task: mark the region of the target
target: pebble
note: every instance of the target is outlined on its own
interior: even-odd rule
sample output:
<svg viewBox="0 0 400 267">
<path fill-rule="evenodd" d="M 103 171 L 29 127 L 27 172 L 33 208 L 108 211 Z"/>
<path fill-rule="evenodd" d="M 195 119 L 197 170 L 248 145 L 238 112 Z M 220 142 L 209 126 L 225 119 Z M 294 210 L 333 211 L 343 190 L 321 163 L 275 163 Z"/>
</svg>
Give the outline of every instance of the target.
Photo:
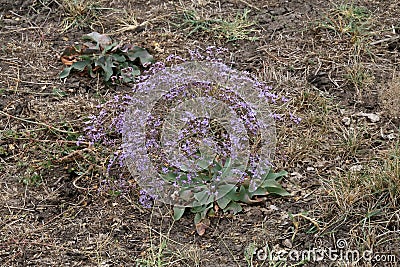
<svg viewBox="0 0 400 267">
<path fill-rule="evenodd" d="M 292 246 L 292 243 L 290 239 L 285 239 L 282 243 L 282 245 L 288 248 L 292 248 L 293 244 Z"/>
<path fill-rule="evenodd" d="M 375 123 L 379 121 L 380 119 L 379 115 L 372 113 L 368 113 L 360 112 L 355 115 L 363 117 L 367 117 L 370 122 Z"/>
<path fill-rule="evenodd" d="M 343 125 L 349 126 L 351 122 L 351 119 L 348 117 L 344 117 L 342 120 L 342 122 L 345 124 Z"/>
<path fill-rule="evenodd" d="M 363 166 L 361 165 L 355 165 L 351 167 L 348 169 L 352 172 L 358 172 L 362 170 Z"/>
</svg>

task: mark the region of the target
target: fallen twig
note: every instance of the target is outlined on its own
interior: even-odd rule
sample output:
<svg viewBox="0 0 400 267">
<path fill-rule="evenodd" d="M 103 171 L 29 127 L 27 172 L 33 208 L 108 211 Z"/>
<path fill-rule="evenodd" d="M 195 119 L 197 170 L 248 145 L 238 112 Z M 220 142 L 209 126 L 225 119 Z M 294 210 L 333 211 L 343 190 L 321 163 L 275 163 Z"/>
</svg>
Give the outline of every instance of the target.
<svg viewBox="0 0 400 267">
<path fill-rule="evenodd" d="M 387 42 L 397 41 L 395 40 L 400 39 L 400 36 L 395 36 L 393 37 L 387 38 L 375 41 L 370 43 L 370 45 L 375 45 Z"/>
</svg>

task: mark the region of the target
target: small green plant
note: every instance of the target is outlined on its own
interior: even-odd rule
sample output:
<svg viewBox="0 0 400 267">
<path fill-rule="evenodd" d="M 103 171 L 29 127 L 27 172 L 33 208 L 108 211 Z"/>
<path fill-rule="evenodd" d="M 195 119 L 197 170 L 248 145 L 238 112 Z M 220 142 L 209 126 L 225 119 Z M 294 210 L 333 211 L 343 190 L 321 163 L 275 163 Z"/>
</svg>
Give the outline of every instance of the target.
<svg viewBox="0 0 400 267">
<path fill-rule="evenodd" d="M 250 191 L 250 176 L 242 182 L 236 184 L 222 183 L 214 189 L 215 193 L 211 192 L 207 184 L 203 181 L 211 181 L 217 179 L 223 180 L 227 177 L 232 176 L 232 168 L 230 159 L 228 158 L 224 165 L 214 160 L 213 167 L 205 170 L 194 179 L 188 178 L 188 173 L 181 173 L 169 172 L 163 176 L 166 182 L 170 182 L 179 181 L 179 186 L 182 188 L 179 194 L 182 196 L 194 196 L 194 201 L 192 206 L 189 211 L 195 214 L 194 221 L 197 231 L 200 235 L 204 234 L 205 229 L 209 223 L 208 216 L 213 217 L 220 209 L 225 213 L 231 213 L 236 214 L 242 211 L 242 205 L 262 202 L 268 194 L 273 194 L 281 196 L 286 196 L 290 195 L 287 191 L 283 189 L 279 182 L 283 176 L 287 175 L 286 171 L 275 173 L 270 169 L 263 175 L 263 183 L 254 191 Z M 178 220 L 183 216 L 184 211 L 188 208 L 176 205 L 173 207 L 174 213 L 174 219 Z"/>
<path fill-rule="evenodd" d="M 62 31 L 64 32 L 72 28 L 76 27 L 80 29 L 89 26 L 97 18 L 100 8 L 94 1 L 90 0 L 61 0 L 60 4 L 64 11 L 66 15 L 61 24 Z"/>
<path fill-rule="evenodd" d="M 217 18 L 204 18 L 199 15 L 195 10 L 188 10 L 183 13 L 183 24 L 176 24 L 176 26 L 182 27 L 190 31 L 186 36 L 190 36 L 195 33 L 200 32 L 213 34 L 216 38 L 225 39 L 229 42 L 232 42 L 238 40 L 248 40 L 253 41 L 258 39 L 254 34 L 258 31 L 251 27 L 257 24 L 254 21 L 250 20 L 248 14 L 250 10 L 244 10 L 243 13 L 237 13 L 234 19 L 230 20 L 223 19 Z"/>
<path fill-rule="evenodd" d="M 253 264 L 257 249 L 257 244 L 253 242 L 254 243 L 250 243 L 245 249 L 244 253 L 245 259 L 247 263 L 248 267 L 252 267 L 254 266 Z"/>
<path fill-rule="evenodd" d="M 347 76 L 346 74 L 345 77 L 350 84 L 354 86 L 358 95 L 358 97 L 361 97 L 362 92 L 364 88 L 365 88 L 369 85 L 372 84 L 374 78 L 366 68 L 361 64 L 353 64 L 355 65 L 346 68 L 347 72 Z"/>
<path fill-rule="evenodd" d="M 134 81 L 137 76 L 141 74 L 141 69 L 154 61 L 153 57 L 149 54 L 147 50 L 143 48 L 129 44 L 123 44 L 113 41 L 109 36 L 95 32 L 85 35 L 81 38 L 87 41 L 83 45 L 71 47 L 67 47 L 60 58 L 67 67 L 59 74 L 60 78 L 67 78 L 73 70 L 80 72 L 87 71 L 91 77 L 96 77 L 99 73 L 107 83 L 111 78 L 112 82 L 128 83 Z"/>
<path fill-rule="evenodd" d="M 324 28 L 330 30 L 334 32 L 340 36 L 346 35 L 351 37 L 354 43 L 361 37 L 367 35 L 371 25 L 370 16 L 370 12 L 366 8 L 347 4 L 342 4 L 333 9 L 327 14 L 325 16 L 325 20 L 320 23 L 319 27 Z"/>
<path fill-rule="evenodd" d="M 28 186 L 39 186 L 42 182 L 42 176 L 39 174 L 35 172 L 31 173 L 31 170 L 28 170 L 28 174 L 22 179 L 22 183 Z"/>
<path fill-rule="evenodd" d="M 283 119 L 282 115 L 271 113 L 265 108 L 269 101 L 288 101 L 270 92 L 271 87 L 225 65 L 214 61 L 192 61 L 197 58 L 205 58 L 199 51 L 189 51 L 192 56 L 191 61 L 170 67 L 155 64 L 145 80 L 135 84 L 136 96 L 115 97 L 110 101 L 101 106 L 101 116 L 93 116 L 88 123 L 85 135 L 79 140 L 105 144 L 113 143 L 110 138 L 119 138 L 119 134 L 112 137 L 109 133 L 110 129 L 122 134 L 122 143 L 119 149 L 110 160 L 108 171 L 116 162 L 126 166 L 135 177 L 137 172 L 137 184 L 141 185 L 139 201 L 144 207 L 151 208 L 153 201 L 160 201 L 173 206 L 175 220 L 179 220 L 188 209 L 194 214 L 194 220 L 198 234 L 203 235 L 210 222 L 209 217 L 231 213 L 236 214 L 242 211 L 244 204 L 251 204 L 263 202 L 267 195 L 288 196 L 288 192 L 283 189 L 279 182 L 287 173 L 283 171 L 276 173 L 272 171 L 269 157 L 275 143 L 274 123 L 277 118 Z M 248 98 L 261 103 L 260 110 L 256 113 L 251 104 L 240 96 L 243 88 L 243 95 L 250 94 Z M 207 57 L 212 57 L 214 53 L 222 54 L 224 49 L 212 47 L 206 49 Z M 186 98 L 198 100 L 178 110 L 173 108 L 187 102 Z M 289 119 L 294 123 L 299 124 L 301 119 L 291 113 Z M 104 116 L 111 110 L 114 117 L 110 123 Z M 257 119 L 257 114 L 270 114 L 272 115 Z M 173 60 L 175 56 L 168 56 L 167 61 Z M 207 113 L 198 115 L 198 109 Z M 230 117 L 218 118 L 228 113 Z M 224 84 L 218 84 L 222 79 Z M 240 83 L 247 86 L 240 87 Z"/>
<path fill-rule="evenodd" d="M 166 260 L 164 259 L 166 254 L 168 253 L 166 240 L 162 240 L 158 247 L 157 247 L 153 244 L 152 243 L 147 254 L 146 253 L 147 257 L 141 258 L 136 259 L 136 266 L 139 267 L 159 267 L 166 266 L 167 264 Z"/>
</svg>

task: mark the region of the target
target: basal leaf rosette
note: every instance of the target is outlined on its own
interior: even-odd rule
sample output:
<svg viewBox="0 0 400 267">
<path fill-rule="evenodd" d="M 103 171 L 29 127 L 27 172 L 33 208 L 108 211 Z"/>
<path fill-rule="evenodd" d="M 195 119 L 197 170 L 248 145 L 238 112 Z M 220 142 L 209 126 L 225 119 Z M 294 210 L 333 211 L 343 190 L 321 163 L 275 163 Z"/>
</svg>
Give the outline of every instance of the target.
<svg viewBox="0 0 400 267">
<path fill-rule="evenodd" d="M 247 73 L 232 69 L 220 62 L 203 62 L 192 61 L 161 69 L 144 81 L 137 84 L 131 106 L 126 110 L 123 131 L 123 146 L 126 163 L 131 173 L 145 192 L 158 200 L 175 206 L 192 207 L 211 203 L 221 198 L 239 184 L 245 181 L 249 184 L 249 191 L 255 191 L 262 183 L 270 167 L 275 150 L 275 129 L 274 120 L 268 108 L 268 103 L 277 97 L 270 92 L 270 88 Z"/>
</svg>

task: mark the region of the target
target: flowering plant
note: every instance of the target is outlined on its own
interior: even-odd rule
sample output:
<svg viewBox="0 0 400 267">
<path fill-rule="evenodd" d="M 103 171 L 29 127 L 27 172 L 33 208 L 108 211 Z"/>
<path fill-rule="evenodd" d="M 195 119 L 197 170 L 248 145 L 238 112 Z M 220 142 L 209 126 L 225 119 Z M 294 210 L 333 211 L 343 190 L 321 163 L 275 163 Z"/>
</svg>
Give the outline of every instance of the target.
<svg viewBox="0 0 400 267">
<path fill-rule="evenodd" d="M 119 151 L 112 160 L 118 159 L 121 165 L 125 164 L 142 188 L 140 202 L 147 206 L 149 201 L 157 200 L 174 206 L 174 219 L 180 219 L 187 207 L 195 214 L 195 223 L 199 234 L 203 234 L 208 224 L 207 216 L 211 216 L 220 210 L 235 213 L 242 211 L 241 203 L 252 203 L 262 201 L 267 194 L 271 193 L 283 196 L 289 194 L 280 186 L 279 181 L 287 172 L 273 173 L 271 161 L 275 150 L 275 119 L 281 117 L 269 111 L 268 104 L 287 100 L 272 93 L 271 88 L 248 73 L 233 70 L 216 58 L 225 51 L 215 48 L 208 48 L 205 56 L 195 51 L 191 52 L 191 60 L 187 61 L 175 56 L 167 57 L 167 62 L 182 61 L 169 67 L 162 63 L 156 63 L 145 75 L 141 76 L 134 88 L 134 96 L 116 97 L 111 103 L 123 103 L 117 106 L 119 110 L 108 127 L 123 136 Z M 103 110 L 98 117 L 93 117 L 87 130 L 87 135 L 90 140 L 112 143 L 108 138 L 103 120 L 98 118 L 108 113 Z M 293 120 L 300 120 L 291 114 Z"/>
</svg>

